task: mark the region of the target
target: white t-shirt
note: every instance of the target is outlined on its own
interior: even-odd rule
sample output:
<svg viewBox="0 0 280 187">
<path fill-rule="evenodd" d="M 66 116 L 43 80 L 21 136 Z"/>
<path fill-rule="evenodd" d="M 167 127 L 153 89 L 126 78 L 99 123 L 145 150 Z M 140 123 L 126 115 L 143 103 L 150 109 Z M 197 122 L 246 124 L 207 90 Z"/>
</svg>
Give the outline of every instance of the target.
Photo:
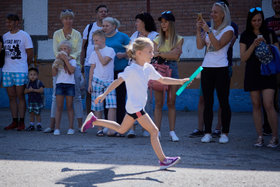
<svg viewBox="0 0 280 187">
<path fill-rule="evenodd" d="M 33 48 L 33 44 L 31 38 L 27 32 L 20 30 L 18 32 L 13 34 L 9 32 L 3 35 L 3 39 L 5 51 L 5 63 L 2 70 L 4 72 L 22 72 L 27 73 L 28 71 L 28 66 L 26 49 L 30 49 Z"/>
<path fill-rule="evenodd" d="M 118 74 L 118 77 L 122 77 L 124 79 L 126 86 L 127 90 L 127 94 L 126 111 L 131 114 L 135 113 L 141 110 L 145 107 L 147 99 L 147 95 L 148 83 L 149 80 L 157 80 L 161 78 L 162 77 L 154 68 L 151 64 L 147 63 L 145 63 L 143 67 L 135 63 L 130 64 L 132 65 L 126 67 L 124 71 L 124 72 Z"/>
<path fill-rule="evenodd" d="M 84 66 L 90 66 L 89 61 L 90 56 L 91 54 L 94 50 L 94 45 L 92 37 L 93 32 L 96 32 L 94 31 L 102 29 L 102 27 L 99 27 L 97 24 L 97 22 L 94 22 L 90 31 L 88 41 L 88 45 L 86 53 L 85 62 Z M 87 40 L 88 30 L 90 24 L 88 24 L 84 30 L 83 33 L 83 40 Z"/>
<path fill-rule="evenodd" d="M 74 73 L 70 74 L 67 73 L 64 68 L 63 69 L 59 69 L 58 71 L 56 84 L 62 83 L 69 84 L 75 84 L 75 82 Z M 76 60 L 74 59 L 72 59 L 68 62 L 74 67 L 76 67 Z"/>
<path fill-rule="evenodd" d="M 106 56 L 111 58 L 110 62 L 106 65 L 105 66 L 101 64 L 101 63 L 96 52 L 94 51 L 91 53 L 89 61 L 89 64 L 93 64 L 97 65 L 95 67 L 93 76 L 101 80 L 106 81 L 110 81 L 114 80 L 114 59 L 116 54 L 113 48 L 105 46 L 104 48 L 99 50 L 102 56 L 105 57 L 107 57 Z"/>
<path fill-rule="evenodd" d="M 154 31 L 153 31 L 149 33 L 147 37 L 152 41 L 158 36 L 158 33 Z M 139 32 L 137 31 L 133 33 L 130 38 L 130 42 L 132 42 L 137 38 L 139 37 Z"/>
<path fill-rule="evenodd" d="M 208 51 L 205 56 L 202 65 L 202 67 L 226 67 L 228 66 L 227 53 L 229 47 L 231 42 L 230 42 L 227 44 L 222 48 L 217 51 L 213 51 L 213 47 L 210 43 L 210 40 L 208 35 L 207 34 L 205 40 Z M 213 30 L 213 34 L 214 34 L 217 40 L 219 40 L 225 32 L 230 31 L 234 31 L 232 27 L 230 26 L 226 26 L 218 35 L 216 30 Z"/>
</svg>

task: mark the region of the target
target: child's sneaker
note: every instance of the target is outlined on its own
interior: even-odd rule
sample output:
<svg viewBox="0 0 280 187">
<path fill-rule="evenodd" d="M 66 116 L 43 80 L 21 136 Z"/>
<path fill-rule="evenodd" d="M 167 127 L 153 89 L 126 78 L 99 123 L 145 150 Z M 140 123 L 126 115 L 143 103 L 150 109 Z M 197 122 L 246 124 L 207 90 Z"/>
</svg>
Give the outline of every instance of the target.
<svg viewBox="0 0 280 187">
<path fill-rule="evenodd" d="M 92 123 L 97 120 L 97 117 L 92 113 L 94 112 L 90 112 L 87 117 L 81 128 L 81 132 L 85 132 L 87 129 L 95 127 L 94 126 Z"/>
<path fill-rule="evenodd" d="M 180 161 L 181 158 L 179 157 L 166 157 L 166 158 L 163 162 L 159 161 L 160 165 L 160 169 L 163 170 L 175 165 L 176 164 Z"/>
<path fill-rule="evenodd" d="M 266 146 L 271 148 L 275 148 L 279 145 L 279 141 L 276 137 L 272 137 L 271 141 L 270 142 L 270 143 Z"/>
<path fill-rule="evenodd" d="M 26 131 L 34 131 L 35 129 L 34 125 L 30 125 L 27 129 L 26 127 Z"/>
<path fill-rule="evenodd" d="M 143 133 L 143 137 L 149 137 L 150 135 L 148 131 L 144 130 Z"/>
<path fill-rule="evenodd" d="M 127 134 L 127 137 L 130 138 L 135 138 L 136 135 L 134 130 L 132 129 L 131 128 Z"/>
<path fill-rule="evenodd" d="M 191 138 L 202 137 L 204 134 L 204 132 L 198 129 L 194 129 L 193 132 L 188 136 Z"/>
<path fill-rule="evenodd" d="M 36 129 L 38 130 L 36 131 L 42 131 L 42 126 L 41 125 L 37 125 Z"/>
</svg>

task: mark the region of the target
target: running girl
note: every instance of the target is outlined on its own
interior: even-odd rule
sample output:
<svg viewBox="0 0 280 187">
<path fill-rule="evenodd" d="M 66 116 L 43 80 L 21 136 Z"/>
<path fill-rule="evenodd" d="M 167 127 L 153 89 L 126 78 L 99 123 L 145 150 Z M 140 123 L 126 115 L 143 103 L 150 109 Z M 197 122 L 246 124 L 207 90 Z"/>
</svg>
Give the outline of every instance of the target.
<svg viewBox="0 0 280 187">
<path fill-rule="evenodd" d="M 110 92 L 116 88 L 125 81 L 127 89 L 127 93 L 126 112 L 127 112 L 121 125 L 113 121 L 105 120 L 96 118 L 93 113 L 89 113 L 81 129 L 82 133 L 83 132 L 90 128 L 95 126 L 93 125 L 105 127 L 115 130 L 121 134 L 123 134 L 130 129 L 136 120 L 140 123 L 140 125 L 144 128 L 150 133 L 151 143 L 154 150 L 159 160 L 160 165 L 160 169 L 165 169 L 174 165 L 180 161 L 180 157 L 166 157 L 162 149 L 161 145 L 159 141 L 158 134 L 159 130 L 144 109 L 146 102 L 147 98 L 148 80 L 156 80 L 163 84 L 172 85 L 181 85 L 190 79 L 189 78 L 181 79 L 177 79 L 166 77 L 162 77 L 149 63 L 154 55 L 153 52 L 154 51 L 153 44 L 149 38 L 139 37 L 133 43 L 126 46 L 127 50 L 127 55 L 136 61 L 129 66 L 123 72 L 119 74 L 117 79 L 112 83 L 104 93 L 98 96 L 95 100 L 96 104 L 103 101 Z"/>
</svg>

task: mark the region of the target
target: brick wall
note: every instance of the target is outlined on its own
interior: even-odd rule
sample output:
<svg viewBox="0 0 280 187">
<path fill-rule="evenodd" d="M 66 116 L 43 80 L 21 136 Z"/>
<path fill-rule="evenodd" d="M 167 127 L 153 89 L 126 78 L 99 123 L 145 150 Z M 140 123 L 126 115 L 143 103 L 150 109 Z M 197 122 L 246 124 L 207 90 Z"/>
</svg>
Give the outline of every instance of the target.
<svg viewBox="0 0 280 187">
<path fill-rule="evenodd" d="M 72 9 L 76 15 L 74 24 L 74 28 L 81 32 L 82 32 L 87 24 L 95 19 L 95 8 L 100 4 L 106 4 L 110 10 L 108 15 L 118 18 L 121 23 L 120 31 L 124 32 L 130 35 L 135 31 L 134 20 L 135 15 L 143 11 L 146 11 L 146 0 L 112 0 L 108 1 L 96 0 L 95 1 L 89 0 L 77 1 L 79 0 L 49 0 L 48 7 L 48 34 L 49 38 L 52 38 L 53 32 L 62 27 L 59 17 L 60 11 L 64 9 Z M 212 4 L 216 1 L 210 0 L 176 0 L 178 1 L 170 0 L 150 0 L 150 8 L 152 16 L 155 18 L 158 28 L 159 26 L 157 18 L 163 10 L 171 10 L 175 14 L 176 20 L 176 26 L 179 34 L 186 36 L 195 35 L 195 20 L 197 12 L 202 12 L 204 18 L 208 21 Z M 246 22 L 247 12 L 252 7 L 261 6 L 261 0 L 248 0 L 244 1 L 236 0 L 229 0 L 232 20 L 238 24 L 241 32 L 244 30 Z M 22 17 L 22 1 L 18 0 L 10 0 L 8 1 L 0 1 L 0 24 L 0 34 L 2 35 L 7 31 L 5 25 L 5 16 L 9 13 L 15 13 Z"/>
</svg>

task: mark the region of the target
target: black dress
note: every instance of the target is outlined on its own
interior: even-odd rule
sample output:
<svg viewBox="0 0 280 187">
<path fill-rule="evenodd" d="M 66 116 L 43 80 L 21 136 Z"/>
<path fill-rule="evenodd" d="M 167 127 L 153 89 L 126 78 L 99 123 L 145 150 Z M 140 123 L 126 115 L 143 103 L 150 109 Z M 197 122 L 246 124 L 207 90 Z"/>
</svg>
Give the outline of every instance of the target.
<svg viewBox="0 0 280 187">
<path fill-rule="evenodd" d="M 262 76 L 260 72 L 261 63 L 255 55 L 254 51 L 246 62 L 244 88 L 245 91 L 254 91 L 266 89 L 276 89 L 277 85 L 277 82 L 276 75 L 266 76 Z M 246 45 L 246 50 L 248 49 L 257 37 L 254 33 L 250 33 L 245 31 L 241 35 L 240 39 L 240 43 L 242 43 Z M 272 43 L 276 43 L 277 39 L 275 33 L 271 31 L 270 33 L 271 33 L 273 41 Z M 265 36 L 264 37 L 268 44 L 269 43 L 270 43 L 269 35 Z"/>
</svg>

